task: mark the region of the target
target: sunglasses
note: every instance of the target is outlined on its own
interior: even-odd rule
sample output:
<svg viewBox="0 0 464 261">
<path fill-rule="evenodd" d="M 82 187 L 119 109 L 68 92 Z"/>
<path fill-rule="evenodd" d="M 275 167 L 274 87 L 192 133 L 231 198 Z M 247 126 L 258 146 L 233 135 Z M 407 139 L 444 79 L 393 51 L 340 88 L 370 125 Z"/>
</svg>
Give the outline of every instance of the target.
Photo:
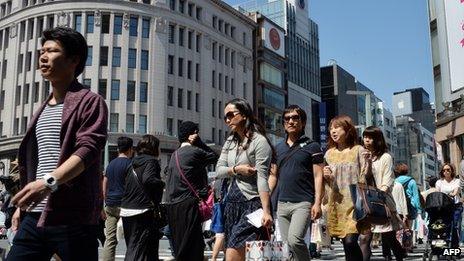
<svg viewBox="0 0 464 261">
<path fill-rule="evenodd" d="M 295 121 L 299 121 L 300 120 L 300 116 L 298 115 L 294 115 L 292 116 L 285 116 L 284 119 L 285 122 L 289 122 L 291 120 Z"/>
<path fill-rule="evenodd" d="M 452 170 L 448 168 L 444 168 L 443 171 L 446 171 L 451 172 Z"/>
<path fill-rule="evenodd" d="M 237 115 L 241 113 L 238 111 L 231 111 L 227 113 L 226 113 L 224 117 L 224 121 L 227 122 L 228 119 L 229 121 L 233 119 Z"/>
</svg>

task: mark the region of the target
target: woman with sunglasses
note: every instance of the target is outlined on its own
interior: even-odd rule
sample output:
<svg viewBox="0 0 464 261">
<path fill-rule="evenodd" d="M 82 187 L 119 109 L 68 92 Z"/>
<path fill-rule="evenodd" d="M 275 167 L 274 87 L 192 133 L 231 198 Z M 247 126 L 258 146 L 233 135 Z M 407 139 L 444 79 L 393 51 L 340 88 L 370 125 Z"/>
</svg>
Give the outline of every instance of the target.
<svg viewBox="0 0 464 261">
<path fill-rule="evenodd" d="M 269 228 L 272 223 L 268 180 L 268 176 L 273 150 L 263 127 L 254 116 L 251 106 L 243 99 L 236 98 L 228 102 L 224 110 L 224 120 L 231 130 L 231 134 L 227 139 L 223 147 L 216 169 L 219 178 L 229 178 L 230 183 L 225 201 L 224 224 L 226 256 L 227 261 L 245 260 L 245 241 L 253 241 L 258 239 L 265 240 L 267 233 L 264 228 L 258 229 L 248 222 L 247 215 L 261 208 L 263 209 L 263 216 L 261 221 L 262 227 Z"/>
<path fill-rule="evenodd" d="M 454 223 L 455 226 L 453 231 L 452 240 L 452 247 L 458 248 L 459 244 L 459 236 L 461 216 L 463 210 L 462 205 L 460 201 L 460 180 L 456 176 L 455 169 L 453 165 L 449 163 L 445 163 L 441 168 L 440 175 L 441 179 L 436 182 L 436 187 L 437 191 L 442 192 L 447 194 L 453 198 L 455 202 Z"/>
</svg>

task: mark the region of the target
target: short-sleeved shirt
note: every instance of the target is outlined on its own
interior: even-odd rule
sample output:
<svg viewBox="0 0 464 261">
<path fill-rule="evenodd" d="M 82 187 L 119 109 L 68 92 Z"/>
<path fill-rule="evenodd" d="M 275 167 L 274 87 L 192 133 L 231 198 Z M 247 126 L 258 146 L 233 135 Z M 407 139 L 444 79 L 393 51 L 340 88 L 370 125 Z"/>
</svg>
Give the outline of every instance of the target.
<svg viewBox="0 0 464 261">
<path fill-rule="evenodd" d="M 125 181 L 127 170 L 131 163 L 131 159 L 124 157 L 117 157 L 110 162 L 105 172 L 105 176 L 107 177 L 107 186 L 106 203 L 105 201 L 106 206 L 115 207 L 120 207 L 122 198 L 124 193 Z"/>
<path fill-rule="evenodd" d="M 278 185 L 280 190 L 279 195 L 279 201 L 288 202 L 304 202 L 302 201 L 314 202 L 315 192 L 314 180 L 313 165 L 323 163 L 323 153 L 318 143 L 310 140 L 307 136 L 302 136 L 290 147 L 285 140 L 278 144 L 276 148 L 277 160 L 279 171 L 279 176 Z"/>
</svg>

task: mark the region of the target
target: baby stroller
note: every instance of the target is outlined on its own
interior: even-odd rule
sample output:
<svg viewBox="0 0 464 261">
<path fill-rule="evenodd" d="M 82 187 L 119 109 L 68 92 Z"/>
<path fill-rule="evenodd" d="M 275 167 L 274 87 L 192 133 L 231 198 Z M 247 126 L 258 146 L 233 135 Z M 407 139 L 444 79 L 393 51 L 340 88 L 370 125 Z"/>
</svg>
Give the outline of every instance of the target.
<svg viewBox="0 0 464 261">
<path fill-rule="evenodd" d="M 423 256 L 423 260 L 432 260 L 435 254 L 439 259 L 441 255 L 443 255 L 444 248 L 451 248 L 454 224 L 453 217 L 455 206 L 453 198 L 442 192 L 433 192 L 428 195 L 426 199 L 425 210 L 428 215 L 429 222 L 427 227 L 428 231 L 427 242 Z"/>
</svg>

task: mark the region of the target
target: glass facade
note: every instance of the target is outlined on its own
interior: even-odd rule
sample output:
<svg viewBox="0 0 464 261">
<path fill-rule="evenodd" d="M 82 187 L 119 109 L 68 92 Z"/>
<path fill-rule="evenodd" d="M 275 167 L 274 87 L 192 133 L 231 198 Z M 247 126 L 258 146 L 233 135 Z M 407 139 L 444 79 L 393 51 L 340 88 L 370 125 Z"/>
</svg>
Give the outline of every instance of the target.
<svg viewBox="0 0 464 261">
<path fill-rule="evenodd" d="M 285 99 L 284 95 L 267 88 L 263 88 L 263 100 L 265 104 L 270 106 L 276 108 L 283 110 L 285 109 Z"/>
<path fill-rule="evenodd" d="M 260 79 L 279 87 L 283 87 L 282 75 L 282 71 L 281 71 L 267 63 L 260 63 Z"/>
</svg>

